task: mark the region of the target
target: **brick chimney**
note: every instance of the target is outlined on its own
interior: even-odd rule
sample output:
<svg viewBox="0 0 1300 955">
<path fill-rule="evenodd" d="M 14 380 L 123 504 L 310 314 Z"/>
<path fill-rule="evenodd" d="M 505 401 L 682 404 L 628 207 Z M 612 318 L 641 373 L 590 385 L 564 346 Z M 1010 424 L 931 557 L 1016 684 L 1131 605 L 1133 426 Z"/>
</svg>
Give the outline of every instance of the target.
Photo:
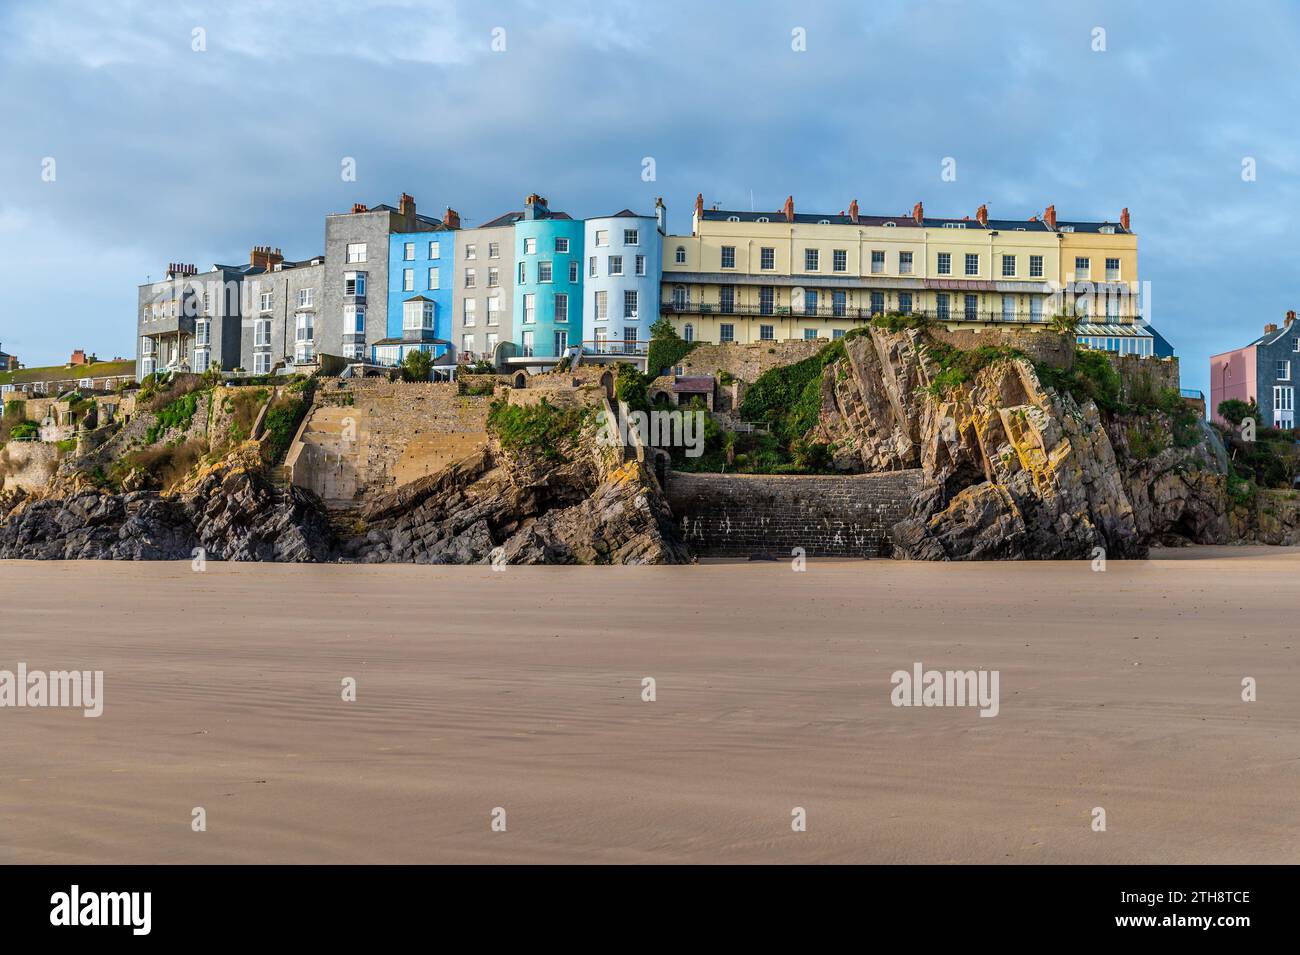
<svg viewBox="0 0 1300 955">
<path fill-rule="evenodd" d="M 451 229 L 457 229 L 461 228 L 461 219 L 459 213 L 450 207 L 447 208 L 444 215 L 444 224 Z"/>
<path fill-rule="evenodd" d="M 267 271 L 273 270 L 275 266 L 283 262 L 283 256 L 280 249 L 273 249 L 269 246 L 254 246 L 250 253 L 250 265 L 254 267 L 260 267 Z"/>
<path fill-rule="evenodd" d="M 1054 205 L 1048 205 L 1043 214 L 1043 220 L 1050 230 L 1056 231 L 1057 223 L 1056 211 Z"/>
<path fill-rule="evenodd" d="M 1130 222 L 1130 216 L 1128 208 L 1126 207 L 1121 210 L 1120 219 L 1120 226 L 1126 231 L 1131 231 Z"/>
<path fill-rule="evenodd" d="M 364 213 L 368 211 L 367 206 L 361 203 L 354 203 L 351 210 L 352 214 Z"/>
<path fill-rule="evenodd" d="M 923 225 L 924 215 L 923 203 L 918 201 L 914 206 L 912 212 L 912 217 L 917 226 Z"/>
<path fill-rule="evenodd" d="M 851 202 L 848 208 L 848 216 L 853 223 L 858 223 L 859 217 L 859 209 L 857 201 L 855 197 Z"/>
<path fill-rule="evenodd" d="M 1269 323 L 1264 326 L 1264 333 L 1267 334 L 1275 333 L 1279 330 L 1279 326 L 1274 323 Z"/>
<path fill-rule="evenodd" d="M 976 219 L 981 226 L 987 227 L 988 223 L 988 216 L 986 204 L 982 204 L 976 211 Z"/>
<path fill-rule="evenodd" d="M 414 198 L 408 194 L 402 193 L 399 199 L 398 212 L 404 216 L 414 216 L 416 212 L 416 204 Z"/>
<path fill-rule="evenodd" d="M 1295 320 L 1296 316 L 1296 312 L 1293 310 L 1288 310 L 1286 314 L 1285 321 L 1285 325 L 1289 327 Z"/>
<path fill-rule="evenodd" d="M 80 349 L 76 349 L 71 353 L 70 364 L 74 366 L 82 365 L 86 363 L 86 356 L 84 350 Z"/>
<path fill-rule="evenodd" d="M 792 195 L 788 196 L 782 210 L 784 216 L 787 222 L 793 222 L 795 217 L 795 209 Z"/>
<path fill-rule="evenodd" d="M 698 193 L 695 202 L 695 216 L 698 218 L 702 218 L 704 210 L 704 206 L 702 197 L 702 193 Z"/>
</svg>

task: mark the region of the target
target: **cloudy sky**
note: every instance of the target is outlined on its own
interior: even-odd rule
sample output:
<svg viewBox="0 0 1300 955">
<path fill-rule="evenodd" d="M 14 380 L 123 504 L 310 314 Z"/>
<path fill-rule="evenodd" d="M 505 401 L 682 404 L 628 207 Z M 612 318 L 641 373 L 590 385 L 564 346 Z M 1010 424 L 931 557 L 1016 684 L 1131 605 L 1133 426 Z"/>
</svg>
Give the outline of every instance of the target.
<svg viewBox="0 0 1300 955">
<path fill-rule="evenodd" d="M 932 215 L 966 215 L 986 201 L 993 216 L 1027 217 L 1054 202 L 1062 218 L 1113 219 L 1127 205 L 1140 238 L 1140 270 L 1152 284 L 1152 320 L 1181 354 L 1184 385 L 1206 389 L 1208 354 L 1244 343 L 1300 302 L 1290 257 L 1300 238 L 1296 105 L 1300 100 L 1300 5 L 1288 1 L 1227 3 L 886 0 L 831 2 L 408 0 L 292 3 L 6 0 L 0 8 L 0 83 L 7 122 L 0 144 L 0 344 L 32 365 L 64 361 L 72 347 L 133 357 L 135 289 L 174 262 L 240 262 L 254 243 L 280 246 L 291 259 L 322 252 L 324 214 L 413 194 L 424 212 L 455 206 L 470 226 L 516 207 L 534 189 L 577 217 L 667 201 L 673 231 L 688 230 L 692 198 L 743 208 L 777 209 L 790 192 L 801 210 L 838 212 L 855 196 L 864 212 L 902 214 L 920 198 Z M 941 181 L 943 157 L 956 159 L 957 180 Z M 642 157 L 654 157 L 657 181 L 642 181 Z M 791 30 L 806 30 L 806 52 L 792 51 Z M 356 182 L 342 181 L 344 157 L 356 159 Z M 1255 181 L 1242 180 L 1246 158 L 1254 160 Z M 505 51 L 491 48 L 502 29 Z"/>
</svg>

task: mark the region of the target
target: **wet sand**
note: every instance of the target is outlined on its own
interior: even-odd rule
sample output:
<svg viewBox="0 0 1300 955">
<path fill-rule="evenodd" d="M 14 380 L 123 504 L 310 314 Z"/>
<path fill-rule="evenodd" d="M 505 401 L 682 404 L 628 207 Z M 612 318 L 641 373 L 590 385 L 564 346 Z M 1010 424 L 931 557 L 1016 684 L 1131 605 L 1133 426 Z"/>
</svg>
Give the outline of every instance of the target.
<svg viewBox="0 0 1300 955">
<path fill-rule="evenodd" d="M 460 568 L 211 564 L 201 574 L 179 564 L 0 562 L 0 669 L 103 669 L 105 712 L 96 720 L 69 709 L 0 709 L 0 862 L 610 862 L 1167 863 L 1300 862 L 1300 549 L 1195 548 L 1093 572 L 1086 562 L 926 565 L 883 561 L 810 563 L 803 574 L 782 563 L 724 563 L 678 568 Z M 898 708 L 890 704 L 890 674 L 920 661 L 928 668 L 1000 670 L 1000 715 L 981 719 L 974 708 Z M 1240 700 L 1244 676 L 1258 680 L 1258 702 Z M 793 807 L 806 808 L 807 832 L 791 831 Z M 357 702 L 342 701 L 342 678 L 357 679 Z M 206 809 L 207 832 L 191 831 L 192 808 Z M 657 701 L 642 702 L 642 677 L 655 678 Z M 1095 806 L 1106 808 L 1107 832 L 1091 831 Z M 493 808 L 506 809 L 506 832 L 491 831 Z"/>
</svg>

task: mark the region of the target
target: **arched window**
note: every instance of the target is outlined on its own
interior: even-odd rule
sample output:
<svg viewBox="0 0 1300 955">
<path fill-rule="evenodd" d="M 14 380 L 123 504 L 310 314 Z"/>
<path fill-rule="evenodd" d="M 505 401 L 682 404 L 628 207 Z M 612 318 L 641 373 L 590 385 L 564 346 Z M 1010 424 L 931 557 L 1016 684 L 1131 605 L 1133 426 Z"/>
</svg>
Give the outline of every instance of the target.
<svg viewBox="0 0 1300 955">
<path fill-rule="evenodd" d="M 727 221 L 732 222 L 739 222 L 740 220 L 739 216 L 733 216 L 728 217 Z"/>
<path fill-rule="evenodd" d="M 675 253 L 675 260 L 677 264 L 686 264 L 686 249 L 682 246 L 677 246 Z"/>
<path fill-rule="evenodd" d="M 686 323 L 683 330 L 683 339 L 687 342 L 693 342 L 694 338 L 694 331 L 693 324 L 689 323 Z"/>
<path fill-rule="evenodd" d="M 766 223 L 770 221 L 769 217 L 765 216 L 759 216 L 756 221 L 760 223 Z"/>
</svg>

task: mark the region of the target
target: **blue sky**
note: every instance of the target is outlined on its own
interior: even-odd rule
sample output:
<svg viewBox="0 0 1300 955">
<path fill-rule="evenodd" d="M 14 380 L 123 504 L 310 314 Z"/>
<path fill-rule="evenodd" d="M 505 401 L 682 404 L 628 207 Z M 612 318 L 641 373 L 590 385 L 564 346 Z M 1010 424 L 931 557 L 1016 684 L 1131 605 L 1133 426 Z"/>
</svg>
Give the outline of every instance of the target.
<svg viewBox="0 0 1300 955">
<path fill-rule="evenodd" d="M 1152 284 L 1153 320 L 1182 357 L 1184 386 L 1206 389 L 1208 354 L 1244 343 L 1300 302 L 1292 272 L 1300 181 L 1294 114 L 1300 98 L 1300 5 L 1281 1 L 1225 4 L 1045 2 L 599 2 L 169 3 L 8 0 L 0 10 L 0 73 L 7 123 L 0 145 L 0 344 L 32 365 L 63 361 L 72 348 L 134 356 L 135 288 L 174 262 L 241 262 L 253 244 L 280 246 L 291 259 L 323 251 L 323 215 L 412 193 L 426 213 L 454 206 L 471 226 L 515 207 L 534 189 L 576 216 L 649 208 L 664 195 L 673 231 L 687 230 L 693 196 L 734 207 L 777 208 L 791 192 L 802 211 L 839 211 L 855 196 L 864 212 L 904 213 L 919 199 L 933 215 L 967 215 L 985 201 L 994 216 L 1027 217 L 1053 202 L 1062 218 L 1114 219 L 1126 205 L 1140 239 L 1140 271 Z M 342 158 L 356 158 L 357 182 L 341 180 Z M 956 158 L 957 181 L 941 181 L 941 161 Z M 795 27 L 806 30 L 807 52 L 790 49 Z M 657 181 L 640 178 L 645 156 L 655 158 Z M 1244 157 L 1256 160 L 1256 181 L 1242 181 Z M 495 28 L 505 29 L 505 52 L 490 48 Z M 41 179 L 46 156 L 56 161 L 54 182 Z M 195 28 L 205 30 L 206 51 L 192 49 Z M 1105 29 L 1105 52 L 1093 50 L 1096 27 Z"/>
</svg>

